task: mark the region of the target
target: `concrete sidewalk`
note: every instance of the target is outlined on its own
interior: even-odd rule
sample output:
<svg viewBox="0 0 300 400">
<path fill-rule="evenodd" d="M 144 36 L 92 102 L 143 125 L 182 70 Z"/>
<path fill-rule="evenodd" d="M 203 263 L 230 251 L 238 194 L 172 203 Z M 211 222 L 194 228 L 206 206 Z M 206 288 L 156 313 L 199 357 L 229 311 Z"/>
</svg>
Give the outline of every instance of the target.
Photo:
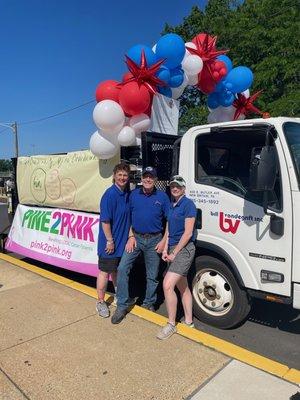
<svg viewBox="0 0 300 400">
<path fill-rule="evenodd" d="M 151 400 L 186 399 L 200 400 L 205 399 L 251 399 L 255 396 L 267 400 L 286 400 L 300 391 L 298 386 L 249 366 L 176 334 L 167 341 L 158 341 L 155 337 L 159 327 L 130 313 L 120 325 L 112 325 L 109 318 L 104 320 L 98 317 L 95 310 L 95 300 L 85 294 L 13 265 L 0 259 L 0 400 L 30 399 L 73 400 L 88 398 L 97 400 L 124 399 L 147 399 Z M 62 283 L 69 280 L 62 278 Z"/>
</svg>

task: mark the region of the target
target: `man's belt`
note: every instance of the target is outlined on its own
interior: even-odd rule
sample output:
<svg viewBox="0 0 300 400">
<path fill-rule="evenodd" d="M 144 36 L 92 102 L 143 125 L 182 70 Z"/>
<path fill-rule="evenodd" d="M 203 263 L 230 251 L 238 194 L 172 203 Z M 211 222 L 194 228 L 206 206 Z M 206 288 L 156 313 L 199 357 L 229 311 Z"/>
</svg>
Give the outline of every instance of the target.
<svg viewBox="0 0 300 400">
<path fill-rule="evenodd" d="M 134 231 L 134 234 L 137 236 L 139 236 L 146 239 L 149 238 L 157 236 L 161 234 L 161 232 L 149 233 L 141 233 Z"/>
</svg>

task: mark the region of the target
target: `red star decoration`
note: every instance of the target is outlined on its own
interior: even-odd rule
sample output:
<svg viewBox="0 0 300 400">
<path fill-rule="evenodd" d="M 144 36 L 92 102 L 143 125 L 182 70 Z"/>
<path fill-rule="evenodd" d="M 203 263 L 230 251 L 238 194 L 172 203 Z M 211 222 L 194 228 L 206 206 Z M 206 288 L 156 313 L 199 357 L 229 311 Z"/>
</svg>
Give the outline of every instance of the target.
<svg viewBox="0 0 300 400">
<path fill-rule="evenodd" d="M 208 73 L 214 82 L 217 83 L 220 79 L 216 80 L 214 76 L 214 70 L 215 70 L 214 66 L 217 56 L 225 54 L 230 50 L 216 50 L 217 36 L 211 37 L 207 34 L 202 35 L 197 35 L 193 41 L 195 41 L 196 49 L 186 46 L 187 50 L 192 54 L 197 55 L 202 59 L 203 63 L 203 69 L 206 69 Z"/>
<path fill-rule="evenodd" d="M 251 113 L 256 113 L 263 116 L 263 118 L 269 118 L 271 114 L 264 112 L 260 111 L 258 108 L 253 105 L 253 102 L 261 95 L 262 91 L 262 89 L 254 94 L 247 98 L 241 93 L 237 94 L 238 98 L 233 102 L 233 105 L 236 109 L 234 116 L 234 120 L 237 120 L 242 113 L 246 116 L 250 114 Z"/>
<path fill-rule="evenodd" d="M 140 85 L 145 85 L 149 90 L 152 94 L 156 94 L 157 90 L 157 86 L 166 86 L 166 83 L 157 77 L 155 75 L 161 66 L 165 61 L 164 59 L 157 62 L 150 67 L 147 66 L 147 62 L 144 50 L 142 50 L 141 55 L 141 62 L 139 66 L 131 59 L 125 54 L 126 59 L 126 63 L 130 72 L 134 76 L 123 82 L 119 85 L 127 84 L 128 82 L 135 81 Z"/>
</svg>

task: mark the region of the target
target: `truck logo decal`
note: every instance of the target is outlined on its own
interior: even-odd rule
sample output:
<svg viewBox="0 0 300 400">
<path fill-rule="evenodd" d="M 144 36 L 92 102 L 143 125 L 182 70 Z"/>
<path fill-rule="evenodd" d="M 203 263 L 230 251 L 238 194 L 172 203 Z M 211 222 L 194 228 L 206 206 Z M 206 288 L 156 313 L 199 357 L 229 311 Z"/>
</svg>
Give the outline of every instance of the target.
<svg viewBox="0 0 300 400">
<path fill-rule="evenodd" d="M 231 232 L 232 234 L 236 234 L 238 228 L 240 223 L 240 220 L 234 220 L 230 218 L 224 218 L 224 214 L 225 213 L 221 212 L 219 214 L 219 224 L 220 228 L 223 232 L 227 233 Z"/>
<path fill-rule="evenodd" d="M 249 252 L 249 256 L 252 257 L 263 259 L 275 261 L 281 262 L 285 262 L 286 260 L 285 258 L 281 257 L 267 255 L 256 253 Z"/>
</svg>

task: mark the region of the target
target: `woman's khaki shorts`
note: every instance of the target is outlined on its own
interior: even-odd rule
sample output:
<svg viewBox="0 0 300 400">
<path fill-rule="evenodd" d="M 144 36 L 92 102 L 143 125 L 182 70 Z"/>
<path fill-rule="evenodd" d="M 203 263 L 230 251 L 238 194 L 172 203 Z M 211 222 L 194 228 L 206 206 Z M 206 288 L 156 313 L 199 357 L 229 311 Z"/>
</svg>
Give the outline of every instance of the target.
<svg viewBox="0 0 300 400">
<path fill-rule="evenodd" d="M 168 267 L 167 272 L 173 272 L 178 274 L 182 276 L 187 276 L 189 270 L 193 261 L 195 254 L 195 246 L 193 242 L 190 242 L 178 253 L 174 259 L 174 261 L 170 263 Z M 169 252 L 170 252 L 177 246 L 171 246 L 169 250 Z"/>
</svg>

